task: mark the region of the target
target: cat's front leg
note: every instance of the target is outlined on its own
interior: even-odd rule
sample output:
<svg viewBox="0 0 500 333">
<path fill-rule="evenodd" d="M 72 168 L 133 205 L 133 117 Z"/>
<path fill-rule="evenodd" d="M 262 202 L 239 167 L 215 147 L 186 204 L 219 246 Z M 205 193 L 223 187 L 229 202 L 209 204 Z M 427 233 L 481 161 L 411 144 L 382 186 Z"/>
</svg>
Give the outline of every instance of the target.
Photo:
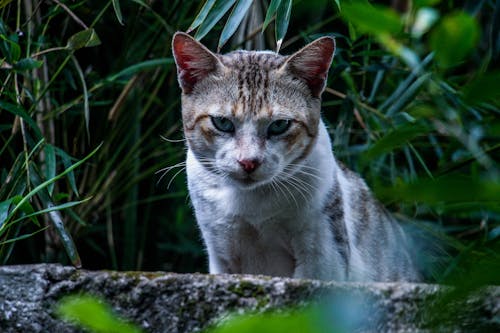
<svg viewBox="0 0 500 333">
<path fill-rule="evenodd" d="M 203 219 L 198 219 L 199 224 L 207 251 L 209 264 L 209 273 L 213 274 L 236 273 L 231 258 L 231 237 L 228 237 L 228 231 L 223 222 L 217 222 L 213 220 L 204 221 Z"/>
<path fill-rule="evenodd" d="M 291 244 L 295 259 L 295 267 L 293 275 L 294 278 L 309 278 L 325 280 L 345 281 L 347 278 L 346 264 L 339 251 L 332 232 L 324 232 L 330 229 L 322 227 L 321 219 L 318 219 L 317 225 L 311 225 L 301 230 L 297 237 L 294 237 Z"/>
</svg>

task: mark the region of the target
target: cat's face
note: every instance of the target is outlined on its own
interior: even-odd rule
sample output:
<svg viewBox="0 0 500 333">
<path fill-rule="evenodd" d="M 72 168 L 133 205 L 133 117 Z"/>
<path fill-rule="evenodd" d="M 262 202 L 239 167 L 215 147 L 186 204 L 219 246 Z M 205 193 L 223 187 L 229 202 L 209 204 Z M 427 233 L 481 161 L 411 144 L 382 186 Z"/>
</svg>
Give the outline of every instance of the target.
<svg viewBox="0 0 500 333">
<path fill-rule="evenodd" d="M 271 52 L 238 51 L 223 55 L 215 55 L 187 34 L 177 33 L 173 41 L 173 49 L 178 71 L 179 82 L 183 91 L 182 100 L 182 110 L 184 130 L 188 145 L 196 158 L 209 171 L 221 176 L 221 180 L 245 189 L 249 189 L 291 177 L 299 165 L 307 156 L 316 139 L 320 115 L 320 98 L 334 51 L 334 43 L 332 38 L 320 38 L 288 58 Z"/>
</svg>

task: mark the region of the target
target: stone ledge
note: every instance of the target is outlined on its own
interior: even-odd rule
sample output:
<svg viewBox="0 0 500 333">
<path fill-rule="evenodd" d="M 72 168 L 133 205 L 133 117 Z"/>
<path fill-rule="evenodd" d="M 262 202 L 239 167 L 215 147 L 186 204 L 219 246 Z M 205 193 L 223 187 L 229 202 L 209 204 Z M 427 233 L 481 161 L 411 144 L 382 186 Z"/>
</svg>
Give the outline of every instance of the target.
<svg viewBox="0 0 500 333">
<path fill-rule="evenodd" d="M 54 314 L 54 305 L 64 296 L 75 293 L 90 293 L 106 299 L 117 313 L 144 328 L 145 332 L 196 332 L 214 323 L 226 314 L 234 312 L 259 311 L 301 306 L 309 303 L 313 300 L 332 299 L 340 295 L 369 300 L 367 308 L 360 312 L 371 325 L 363 326 L 365 331 L 388 332 L 417 332 L 434 331 L 436 326 L 430 327 L 422 310 L 437 302 L 450 288 L 435 285 L 419 284 L 376 283 L 366 284 L 327 282 L 243 275 L 228 275 L 182 274 L 155 272 L 128 272 L 79 270 L 55 264 L 41 264 L 37 265 L 11 266 L 0 267 L 0 332 L 79 332 L 74 327 L 59 320 Z M 500 331 L 500 287 L 488 287 L 455 307 L 449 307 L 454 311 L 449 320 L 438 322 L 438 330 L 443 331 L 468 332 Z"/>
</svg>

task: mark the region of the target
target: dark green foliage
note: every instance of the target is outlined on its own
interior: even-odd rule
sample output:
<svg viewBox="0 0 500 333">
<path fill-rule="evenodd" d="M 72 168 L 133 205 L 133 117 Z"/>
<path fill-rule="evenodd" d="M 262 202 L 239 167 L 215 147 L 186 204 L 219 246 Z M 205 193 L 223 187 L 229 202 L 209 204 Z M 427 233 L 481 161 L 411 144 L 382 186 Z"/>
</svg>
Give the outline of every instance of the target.
<svg viewBox="0 0 500 333">
<path fill-rule="evenodd" d="M 500 153 L 499 71 L 495 69 L 500 52 L 495 28 L 498 24 L 499 5 L 494 1 L 416 1 L 406 9 L 388 7 L 389 1 L 296 1 L 289 15 L 289 1 L 264 1 L 261 26 L 243 41 L 230 37 L 244 20 L 243 12 L 256 10 L 249 1 L 114 1 L 54 2 L 3 2 L 0 6 L 0 154 L 0 258 L 4 264 L 56 260 L 67 263 L 65 234 L 73 237 L 85 268 L 205 271 L 205 255 L 188 200 L 182 162 L 184 158 L 180 112 L 180 94 L 170 49 L 172 33 L 189 28 L 211 49 L 218 45 L 226 51 L 256 37 L 265 39 L 267 47 L 288 54 L 324 33 L 336 37 L 337 49 L 327 89 L 323 96 L 323 115 L 329 125 L 337 157 L 363 176 L 379 198 L 415 230 L 424 230 L 425 247 L 434 249 L 420 261 L 440 265 L 429 267 L 427 277 L 433 281 L 452 283 L 465 271 L 478 273 L 477 284 L 485 282 L 480 272 L 498 268 L 500 233 L 500 185 L 498 164 Z M 499 283 L 500 274 L 486 282 Z M 470 268 L 481 262 L 480 268 Z"/>
</svg>

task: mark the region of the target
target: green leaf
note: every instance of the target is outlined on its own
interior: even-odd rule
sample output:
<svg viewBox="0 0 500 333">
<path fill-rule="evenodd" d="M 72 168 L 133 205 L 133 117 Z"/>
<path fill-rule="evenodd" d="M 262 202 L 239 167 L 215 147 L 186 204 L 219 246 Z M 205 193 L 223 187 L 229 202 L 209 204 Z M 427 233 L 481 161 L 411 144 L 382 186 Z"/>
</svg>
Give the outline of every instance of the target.
<svg viewBox="0 0 500 333">
<path fill-rule="evenodd" d="M 277 53 L 280 48 L 287 31 L 290 19 L 292 3 L 292 0 L 285 0 L 281 2 L 278 8 L 276 16 L 276 23 L 275 21 L 276 27 L 275 34 L 277 46 Z"/>
<path fill-rule="evenodd" d="M 216 1 L 217 0 L 207 0 L 202 8 L 188 29 L 187 32 L 189 32 L 197 28 L 200 24 L 204 22 L 208 14 L 214 5 Z"/>
<path fill-rule="evenodd" d="M 106 79 L 108 81 L 114 81 L 122 77 L 126 76 L 130 76 L 140 71 L 161 66 L 173 64 L 174 62 L 173 58 L 159 58 L 157 59 L 153 59 L 138 63 L 126 68 L 115 74 L 114 74 Z"/>
<path fill-rule="evenodd" d="M 141 331 L 132 325 L 125 322 L 115 315 L 109 306 L 100 301 L 94 297 L 83 295 L 77 295 L 75 296 L 69 296 L 61 300 L 57 308 L 58 315 L 65 320 L 77 324 L 82 327 L 94 332 L 109 333 L 137 333 Z"/>
<path fill-rule="evenodd" d="M 44 189 L 50 184 L 65 176 L 67 174 L 71 172 L 92 157 L 100 148 L 103 145 L 101 144 L 84 158 L 71 166 L 61 173 L 57 175 L 53 178 L 46 181 L 37 186 L 22 198 L 20 201 L 9 214 L 6 220 L 10 220 L 18 210 L 20 210 L 22 206 L 26 203 L 36 194 L 43 189 Z"/>
<path fill-rule="evenodd" d="M 50 213 L 56 211 L 60 211 L 65 209 L 70 208 L 85 202 L 91 199 L 90 197 L 83 200 L 67 202 L 59 205 L 49 205 L 49 207 L 38 211 L 33 211 L 33 212 L 15 220 L 11 223 L 15 223 L 25 219 L 48 213 Z"/>
<path fill-rule="evenodd" d="M 0 203 L 0 235 L 10 226 L 19 221 L 9 221 L 12 217 L 10 214 L 10 210 L 9 208 L 13 205 L 17 205 L 21 202 L 23 197 L 21 195 L 17 195 L 9 199 Z M 23 202 L 19 209 L 25 215 L 20 219 L 24 219 L 28 217 L 38 226 L 40 226 L 39 222 L 35 216 L 30 216 L 33 214 L 34 210 L 32 206 L 29 202 Z"/>
<path fill-rule="evenodd" d="M 90 128 L 89 130 L 90 117 L 89 96 L 87 86 L 85 79 L 85 76 L 75 56 L 73 55 L 72 54 L 71 58 L 74 64 L 81 82 L 82 86 L 83 93 L 84 109 L 84 113 L 85 125 L 88 138 L 90 139 Z"/>
<path fill-rule="evenodd" d="M 318 309 L 302 309 L 304 310 L 289 311 L 280 313 L 274 312 L 275 313 L 252 314 L 234 316 L 208 332 L 213 333 L 268 333 L 288 333 L 305 332 L 309 333 L 332 332 L 342 332 L 345 330 L 336 329 L 337 321 L 330 325 L 326 325 L 326 318 L 322 318 L 322 312 Z"/>
<path fill-rule="evenodd" d="M 4 8 L 6 6 L 11 2 L 14 0 L 0 0 L 0 9 Z"/>
<path fill-rule="evenodd" d="M 6 102 L 0 100 L 0 109 L 3 109 L 13 114 L 18 116 L 24 120 L 34 131 L 37 136 L 38 139 L 43 137 L 42 136 L 41 132 L 35 121 L 28 115 L 24 109 L 17 105 Z"/>
<path fill-rule="evenodd" d="M 71 171 L 67 173 L 67 177 L 71 187 L 74 193 L 78 196 L 79 196 L 78 190 L 76 184 L 74 173 L 72 172 L 72 166 L 73 166 L 71 161 L 72 157 L 69 155 L 63 150 L 56 147 L 55 146 L 55 150 L 57 154 L 61 157 L 63 164 L 66 170 L 71 170 Z"/>
<path fill-rule="evenodd" d="M 264 31 L 267 27 L 269 23 L 270 23 L 276 12 L 281 2 L 281 0 L 272 0 L 267 11 L 265 19 L 263 25 L 262 31 Z"/>
<path fill-rule="evenodd" d="M 44 146 L 45 158 L 45 178 L 48 179 L 55 177 L 56 173 L 56 160 L 55 151 L 53 146 L 49 144 L 48 144 Z M 53 183 L 49 185 L 47 189 L 50 195 L 52 195 L 54 187 Z"/>
<path fill-rule="evenodd" d="M 234 7 L 226 23 L 219 39 L 218 48 L 220 49 L 229 39 L 234 33 L 240 24 L 251 5 L 254 0 L 238 0 L 238 3 Z"/>
<path fill-rule="evenodd" d="M 475 104 L 488 101 L 492 101 L 496 104 L 498 104 L 500 96 L 500 90 L 499 86 L 500 78 L 500 71 L 496 71 L 492 72 L 486 73 L 476 78 L 465 86 L 462 90 L 464 99 L 467 103 L 471 104 Z"/>
<path fill-rule="evenodd" d="M 334 0 L 335 3 L 339 11 L 341 11 L 341 9 L 340 0 Z"/>
<path fill-rule="evenodd" d="M 483 180 L 457 175 L 449 175 L 433 179 L 427 178 L 421 178 L 411 183 L 405 183 L 401 182 L 392 187 L 379 185 L 374 188 L 377 194 L 383 201 L 396 200 L 399 202 L 407 202 L 412 203 L 416 202 L 434 205 L 451 204 L 464 204 L 480 202 L 494 204 L 500 211 L 500 203 L 499 199 L 500 187 L 500 182 L 492 180 Z"/>
<path fill-rule="evenodd" d="M 237 0 L 218 0 L 209 13 L 206 18 L 200 26 L 195 35 L 195 38 L 198 40 L 202 39 L 215 25 L 229 10 L 235 2 Z"/>
<path fill-rule="evenodd" d="M 377 141 L 367 150 L 361 155 L 361 161 L 366 164 L 374 158 L 384 153 L 387 153 L 401 147 L 405 145 L 410 141 L 418 136 L 426 134 L 430 131 L 430 127 L 426 125 L 420 124 L 407 124 L 391 131 L 383 137 Z"/>
<path fill-rule="evenodd" d="M 6 245 L 4 244 L 14 243 L 21 240 L 29 238 L 47 229 L 48 227 L 46 226 L 32 233 L 28 234 L 26 234 L 12 238 L 8 239 L 4 241 L 0 242 L 0 245 Z"/>
<path fill-rule="evenodd" d="M 34 59 L 30 58 L 24 58 L 14 63 L 13 68 L 15 70 L 19 72 L 30 70 L 34 69 L 39 68 L 43 65 L 43 61 L 38 61 Z"/>
<path fill-rule="evenodd" d="M 3 34 L 0 34 L 0 38 L 10 44 L 10 53 L 8 59 L 10 63 L 14 63 L 18 61 L 20 59 L 21 53 L 21 49 L 18 43 L 9 39 L 8 37 Z"/>
<path fill-rule="evenodd" d="M 118 21 L 121 25 L 124 25 L 123 18 L 122 14 L 119 0 L 112 0 L 112 2 L 116 17 L 117 17 Z"/>
<path fill-rule="evenodd" d="M 396 34 L 402 31 L 403 25 L 400 18 L 396 12 L 389 8 L 378 6 L 373 6 L 367 3 L 361 3 L 356 2 L 352 3 L 344 3 L 342 7 L 342 15 L 346 21 L 353 24 L 363 32 L 375 34 Z"/>
<path fill-rule="evenodd" d="M 67 48 L 71 50 L 76 50 L 87 47 L 91 47 L 96 46 L 101 44 L 100 40 L 94 29 L 90 28 L 79 32 L 70 37 L 67 43 Z"/>
<path fill-rule="evenodd" d="M 9 209 L 12 203 L 13 199 L 14 198 L 11 198 L 4 201 L 0 202 L 0 230 L 2 230 L 2 226 L 3 226 L 5 221 L 6 221 L 9 214 Z M 0 233 L 1 235 L 1 231 Z"/>
<path fill-rule="evenodd" d="M 463 12 L 458 12 L 444 17 L 435 30 L 431 33 L 430 40 L 430 46 L 435 52 L 435 57 L 437 61 L 442 67 L 447 68 L 455 65 L 461 62 L 474 48 L 478 40 L 479 34 L 479 29 L 478 24 L 474 18 Z"/>
</svg>

